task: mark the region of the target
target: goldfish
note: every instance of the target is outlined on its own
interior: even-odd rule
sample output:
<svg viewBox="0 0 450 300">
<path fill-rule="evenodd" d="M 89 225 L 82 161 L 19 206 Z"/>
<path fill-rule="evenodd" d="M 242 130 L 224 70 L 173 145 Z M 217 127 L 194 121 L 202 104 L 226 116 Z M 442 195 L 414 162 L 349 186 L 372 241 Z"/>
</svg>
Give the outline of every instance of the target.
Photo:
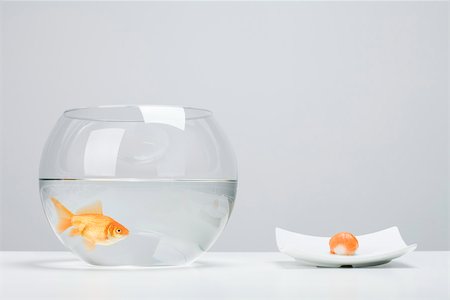
<svg viewBox="0 0 450 300">
<path fill-rule="evenodd" d="M 331 254 L 344 255 L 354 255 L 354 254 L 359 246 L 358 241 L 354 235 L 348 232 L 340 232 L 333 236 L 329 241 L 330 251 Z"/>
<path fill-rule="evenodd" d="M 98 201 L 86 207 L 79 209 L 75 214 L 70 211 L 53 196 L 51 199 L 55 207 L 59 219 L 56 228 L 59 233 L 66 231 L 69 227 L 73 227 L 68 235 L 73 236 L 82 236 L 86 249 L 91 250 L 95 249 L 95 245 L 111 245 L 127 237 L 129 233 L 129 230 L 119 223 L 110 217 L 103 215 L 102 203 Z"/>
</svg>

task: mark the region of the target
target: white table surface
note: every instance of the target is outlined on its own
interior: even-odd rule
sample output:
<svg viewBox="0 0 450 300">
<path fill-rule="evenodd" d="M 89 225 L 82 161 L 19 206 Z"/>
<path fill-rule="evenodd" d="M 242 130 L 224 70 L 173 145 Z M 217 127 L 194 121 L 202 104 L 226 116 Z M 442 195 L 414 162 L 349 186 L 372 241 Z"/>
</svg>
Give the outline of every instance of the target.
<svg viewBox="0 0 450 300">
<path fill-rule="evenodd" d="M 449 280 L 449 270 L 450 252 L 414 252 L 382 266 L 367 268 L 342 268 L 336 269 L 311 267 L 300 265 L 289 257 L 279 253 L 264 252 L 238 253 L 207 253 L 190 267 L 155 269 L 113 269 L 93 267 L 83 263 L 67 252 L 0 252 L 0 299 L 27 298 L 83 299 L 87 298 L 98 299 L 165 299 L 169 298 L 176 299 L 190 298 L 195 299 L 309 299 L 313 298 L 332 299 L 450 299 Z"/>
</svg>

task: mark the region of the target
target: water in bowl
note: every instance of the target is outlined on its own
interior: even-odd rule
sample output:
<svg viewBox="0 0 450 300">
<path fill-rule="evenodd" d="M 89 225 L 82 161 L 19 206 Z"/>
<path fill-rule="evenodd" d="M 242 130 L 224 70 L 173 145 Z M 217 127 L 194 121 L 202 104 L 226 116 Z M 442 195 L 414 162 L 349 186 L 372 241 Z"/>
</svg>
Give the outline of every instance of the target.
<svg viewBox="0 0 450 300">
<path fill-rule="evenodd" d="M 90 264 L 100 265 L 163 266 L 188 264 L 208 249 L 219 235 L 225 226 L 232 210 L 236 192 L 236 180 L 167 180 L 99 179 L 77 180 L 40 179 L 40 191 L 46 214 L 52 227 L 56 231 L 58 217 L 55 206 L 51 199 L 53 197 L 59 200 L 72 213 L 97 201 L 101 202 L 104 215 L 112 218 L 127 228 L 129 232 L 127 237 L 111 245 L 96 245 L 94 249 L 88 249 L 81 235 L 70 236 L 71 227 L 61 233 L 56 233 L 64 244 Z"/>
</svg>

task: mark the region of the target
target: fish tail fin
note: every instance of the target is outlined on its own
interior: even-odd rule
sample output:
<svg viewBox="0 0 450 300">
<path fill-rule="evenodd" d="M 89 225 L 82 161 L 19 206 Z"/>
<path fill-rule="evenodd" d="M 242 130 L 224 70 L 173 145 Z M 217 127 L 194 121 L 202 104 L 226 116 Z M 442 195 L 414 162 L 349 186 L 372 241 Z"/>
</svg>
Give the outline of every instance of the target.
<svg viewBox="0 0 450 300">
<path fill-rule="evenodd" d="M 72 221 L 71 221 L 73 214 L 63 205 L 59 202 L 56 198 L 52 197 L 51 200 L 55 206 L 58 216 L 59 220 L 58 221 L 57 230 L 59 233 L 63 232 L 72 225 Z"/>
</svg>

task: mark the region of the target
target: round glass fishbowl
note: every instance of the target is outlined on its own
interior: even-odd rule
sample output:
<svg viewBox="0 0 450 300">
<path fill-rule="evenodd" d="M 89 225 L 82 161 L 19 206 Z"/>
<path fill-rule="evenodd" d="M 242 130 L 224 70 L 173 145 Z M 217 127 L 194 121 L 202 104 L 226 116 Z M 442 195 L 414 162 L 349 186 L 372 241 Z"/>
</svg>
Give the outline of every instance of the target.
<svg viewBox="0 0 450 300">
<path fill-rule="evenodd" d="M 49 136 L 41 158 L 39 178 L 42 203 L 49 222 L 55 233 L 64 245 L 86 262 L 94 265 L 111 266 L 172 266 L 189 264 L 210 248 L 225 227 L 233 208 L 237 184 L 237 169 L 235 156 L 226 137 L 208 110 L 184 107 L 143 105 L 139 106 L 108 106 L 74 109 L 64 112 Z"/>
</svg>

